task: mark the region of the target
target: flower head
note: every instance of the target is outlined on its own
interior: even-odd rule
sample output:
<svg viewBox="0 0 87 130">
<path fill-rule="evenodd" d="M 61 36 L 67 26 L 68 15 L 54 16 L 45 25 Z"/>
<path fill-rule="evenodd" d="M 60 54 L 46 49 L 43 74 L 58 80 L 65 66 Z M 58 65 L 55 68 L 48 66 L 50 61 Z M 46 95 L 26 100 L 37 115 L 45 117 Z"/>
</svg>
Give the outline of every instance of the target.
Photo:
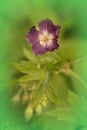
<svg viewBox="0 0 87 130">
<path fill-rule="evenodd" d="M 53 51 L 59 47 L 57 39 L 58 39 L 58 35 L 60 30 L 60 26 L 54 25 L 51 20 L 47 19 L 44 20 L 39 23 L 39 25 L 38 29 L 34 26 L 29 30 L 31 31 L 27 34 L 26 38 L 29 43 L 32 44 L 32 48 L 33 52 L 37 55 L 41 55 L 48 51 Z"/>
</svg>

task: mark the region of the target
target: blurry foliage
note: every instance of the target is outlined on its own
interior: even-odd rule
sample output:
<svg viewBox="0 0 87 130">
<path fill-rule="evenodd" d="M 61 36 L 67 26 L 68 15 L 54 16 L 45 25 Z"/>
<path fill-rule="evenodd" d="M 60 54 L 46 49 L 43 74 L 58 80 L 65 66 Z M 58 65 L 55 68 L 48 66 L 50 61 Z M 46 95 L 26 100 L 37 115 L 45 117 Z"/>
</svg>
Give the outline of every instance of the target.
<svg viewBox="0 0 87 130">
<path fill-rule="evenodd" d="M 24 73 L 28 71 L 31 67 L 33 70 L 33 67 L 38 70 L 38 67 L 33 62 L 34 66 L 30 66 L 31 62 L 29 57 L 34 55 L 30 53 L 30 51 L 26 52 L 25 57 L 27 55 L 26 61 L 22 50 L 22 46 L 26 46 L 30 50 L 29 46 L 30 45 L 26 44 L 25 36 L 31 26 L 36 24 L 41 20 L 47 17 L 51 19 L 56 24 L 61 25 L 60 42 L 60 46 L 58 56 L 60 52 L 61 54 L 61 58 L 66 59 L 71 59 L 71 68 L 81 76 L 84 81 L 87 81 L 87 77 L 85 73 L 87 69 L 86 65 L 87 65 L 86 57 L 87 53 L 86 49 L 87 47 L 86 43 L 83 38 L 87 39 L 87 34 L 86 23 L 87 25 L 86 1 L 66 1 L 62 0 L 60 1 L 54 0 L 50 2 L 46 0 L 37 2 L 37 0 L 30 1 L 24 0 L 23 1 L 17 0 L 13 1 L 9 0 L 8 1 L 2 0 L 4 1 L 0 1 L 0 29 L 1 27 L 0 37 L 1 41 L 0 46 L 1 50 L 0 51 L 1 58 L 0 59 L 1 72 L 0 81 L 0 99 L 1 97 L 0 105 L 0 117 L 1 115 L 0 124 L 1 130 L 7 130 L 18 129 L 24 130 L 31 129 L 42 129 L 42 124 L 42 122 L 48 125 L 43 126 L 44 130 L 50 129 L 54 127 L 58 129 L 67 129 L 72 130 L 76 128 L 80 128 L 80 126 L 72 127 L 71 123 L 79 124 L 83 126 L 81 128 L 85 129 L 84 127 L 87 123 L 86 115 L 87 115 L 86 109 L 87 103 L 86 98 L 79 102 L 77 93 L 84 95 L 84 91 L 78 83 L 70 78 L 64 75 L 58 75 L 58 76 L 56 79 L 57 84 L 61 84 L 58 86 L 56 85 L 54 79 L 47 85 L 51 87 L 49 90 L 56 93 L 51 93 L 55 100 L 55 96 L 58 91 L 57 87 L 59 88 L 59 95 L 57 95 L 58 101 L 62 99 L 63 103 L 67 101 L 73 106 L 77 108 L 70 107 L 66 108 L 65 104 L 62 106 L 58 104 L 55 108 L 48 107 L 48 111 L 44 112 L 43 114 L 52 116 L 52 118 L 45 119 L 40 117 L 37 117 L 29 122 L 25 124 L 23 117 L 23 113 L 25 109 L 25 106 L 20 104 L 16 106 L 11 106 L 10 98 L 18 91 L 18 87 L 14 80 L 15 77 L 23 76 L 23 73 L 18 74 L 12 66 L 12 63 L 20 60 L 20 63 L 15 64 L 15 68 L 19 68 L 20 64 L 22 65 L 20 71 Z M 46 57 L 40 58 L 39 59 L 39 62 L 42 63 L 43 70 L 53 71 L 55 68 L 58 69 L 61 67 L 61 62 L 57 63 L 54 62 L 55 64 L 54 68 L 51 68 L 54 59 L 57 60 L 53 54 L 48 58 L 49 54 L 46 54 Z M 55 114 L 57 119 L 66 122 L 70 123 L 70 125 L 61 124 L 61 123 L 57 121 L 53 122 Z M 38 101 L 42 96 L 42 93 L 40 90 L 35 103 L 36 105 Z M 44 68 L 44 59 L 48 64 Z M 38 61 L 34 56 L 31 60 L 35 60 L 34 62 Z M 60 94 L 63 89 L 66 91 L 63 91 L 64 97 Z M 49 99 L 53 102 L 55 101 L 50 98 L 51 97 L 49 94 Z M 77 112 L 73 113 L 71 109 L 72 108 Z M 35 91 L 34 96 L 37 95 L 38 91 Z M 24 68 L 25 64 L 27 67 L 29 64 L 29 68 Z M 39 85 L 41 84 L 35 81 L 33 82 Z M 44 71 L 39 74 L 44 75 Z M 67 97 L 70 93 L 71 96 L 69 98 Z M 62 46 L 63 52 L 60 51 Z M 42 75 L 42 79 L 46 78 Z M 30 82 L 30 86 L 34 83 Z M 68 91 L 69 88 L 72 91 Z M 62 62 L 64 65 L 65 61 Z M 75 113 L 75 118 L 73 117 Z M 58 67 L 56 68 L 56 64 Z M 58 77 L 59 83 L 57 79 Z M 66 96 L 68 100 L 66 100 Z M 55 91 L 54 88 L 55 85 Z M 3 73 L 4 70 L 4 75 Z"/>
<path fill-rule="evenodd" d="M 31 53 L 31 47 L 29 51 L 29 49 L 23 48 L 23 51 L 26 58 L 26 60 L 21 60 L 17 63 L 14 63 L 14 64 L 16 68 L 19 72 L 23 73 L 22 77 L 19 77 L 18 79 L 18 83 L 21 87 L 16 95 L 20 95 L 19 91 L 22 88 L 25 93 L 25 91 L 33 98 L 29 98 L 29 100 L 27 103 L 28 105 L 25 111 L 25 117 L 27 120 L 30 119 L 31 115 L 31 111 L 29 105 L 30 103 L 32 107 L 31 106 L 32 111 L 36 111 L 38 113 L 48 115 L 56 117 L 60 120 L 65 121 L 69 121 L 69 118 L 71 122 L 76 122 L 76 120 L 73 114 L 73 113 L 75 110 L 74 108 L 79 106 L 81 98 L 82 95 L 78 96 L 78 91 L 75 91 L 79 88 L 77 86 L 85 86 L 85 88 L 83 88 L 84 91 L 87 90 L 87 86 L 83 84 L 85 83 L 79 78 L 79 76 L 74 73 L 74 68 L 76 63 L 80 63 L 79 62 L 83 57 L 85 54 L 85 49 L 84 51 L 80 50 L 82 49 L 82 46 L 75 44 L 75 41 L 72 45 L 73 41 L 70 45 L 70 41 L 67 41 L 67 44 L 61 43 L 60 47 L 57 51 L 53 52 L 54 53 L 49 52 L 41 56 L 35 56 L 32 51 Z M 45 101 L 47 110 L 42 108 L 42 102 Z M 78 83 L 77 84 L 75 87 L 74 81 Z M 46 100 L 45 100 L 45 96 L 48 99 Z M 47 108 L 51 108 L 53 109 L 50 110 Z M 53 108 L 51 107 L 54 106 L 55 108 L 56 109 Z M 73 70 L 72 72 L 70 69 L 70 68 Z M 72 78 L 74 78 L 75 79 L 73 81 Z M 28 111 L 28 107 L 29 109 L 29 114 Z M 78 105 L 78 106 L 76 105 L 77 103 Z M 60 114 L 60 115 L 58 114 L 59 112 Z M 38 105 L 39 107 L 36 106 Z M 45 110 L 45 114 L 44 112 Z M 56 116 L 55 114 L 56 112 Z"/>
</svg>

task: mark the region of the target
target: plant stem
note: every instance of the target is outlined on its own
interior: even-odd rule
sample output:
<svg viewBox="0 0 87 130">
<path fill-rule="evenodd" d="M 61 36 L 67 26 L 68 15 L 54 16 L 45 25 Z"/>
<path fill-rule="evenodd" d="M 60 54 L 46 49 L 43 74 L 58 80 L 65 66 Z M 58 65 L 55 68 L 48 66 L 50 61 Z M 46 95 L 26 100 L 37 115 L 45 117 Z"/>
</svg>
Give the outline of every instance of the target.
<svg viewBox="0 0 87 130">
<path fill-rule="evenodd" d="M 68 75 L 72 77 L 77 81 L 87 90 L 87 86 L 83 80 L 74 72 L 70 69 L 62 69 L 61 72 L 63 72 Z"/>
<path fill-rule="evenodd" d="M 22 88 L 20 88 L 17 94 L 18 97 L 21 93 L 22 91 Z"/>
<path fill-rule="evenodd" d="M 49 76 L 49 75 L 48 71 L 46 74 L 46 78 L 43 83 L 43 91 L 45 91 L 47 84 Z"/>
<path fill-rule="evenodd" d="M 56 53 L 54 50 L 53 54 L 59 59 L 61 59 Z"/>
</svg>

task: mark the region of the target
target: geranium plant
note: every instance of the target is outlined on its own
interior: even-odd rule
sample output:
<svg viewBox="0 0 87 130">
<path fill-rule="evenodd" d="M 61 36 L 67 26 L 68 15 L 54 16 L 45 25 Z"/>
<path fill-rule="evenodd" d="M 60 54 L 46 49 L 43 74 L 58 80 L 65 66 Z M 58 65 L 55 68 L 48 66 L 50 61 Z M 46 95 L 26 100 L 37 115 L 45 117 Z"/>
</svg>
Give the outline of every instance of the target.
<svg viewBox="0 0 87 130">
<path fill-rule="evenodd" d="M 21 102 L 26 105 L 25 112 L 25 119 L 27 120 L 31 119 L 32 116 L 38 114 L 36 115 L 44 114 L 42 115 L 54 116 L 63 120 L 65 120 L 64 116 L 66 117 L 73 112 L 72 100 L 79 102 L 80 98 L 76 92 L 75 93 L 73 88 L 72 90 L 71 87 L 69 83 L 69 81 L 73 79 L 77 81 L 80 85 L 84 86 L 84 89 L 86 89 L 86 85 L 74 71 L 73 67 L 73 63 L 77 61 L 78 53 L 77 44 L 74 48 L 72 44 L 68 45 L 61 44 L 61 40 L 59 45 L 59 31 L 61 30 L 59 25 L 54 25 L 52 21 L 48 19 L 45 19 L 40 22 L 38 27 L 32 26 L 26 37 L 27 40 L 30 45 L 30 50 L 24 47 L 23 49 L 24 55 L 26 58 L 26 60 L 22 60 L 17 63 L 14 64 L 16 69 L 21 73 L 23 74 L 18 80 L 18 86 L 20 86 L 19 90 L 15 96 L 12 99 L 15 104 Z"/>
</svg>

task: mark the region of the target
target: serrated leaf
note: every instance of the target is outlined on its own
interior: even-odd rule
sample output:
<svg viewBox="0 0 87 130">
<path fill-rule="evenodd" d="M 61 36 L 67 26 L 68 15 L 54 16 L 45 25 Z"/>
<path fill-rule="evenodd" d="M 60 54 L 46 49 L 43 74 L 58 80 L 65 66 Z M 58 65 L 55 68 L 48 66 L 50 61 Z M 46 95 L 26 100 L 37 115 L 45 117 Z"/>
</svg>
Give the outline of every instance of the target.
<svg viewBox="0 0 87 130">
<path fill-rule="evenodd" d="M 80 100 L 80 99 L 78 95 L 73 92 L 69 90 L 68 91 L 68 104 L 66 105 L 62 105 L 61 108 L 58 104 L 58 106 L 56 105 L 53 107 L 54 106 L 50 107 L 51 108 L 44 112 L 45 115 L 55 117 L 59 120 L 69 123 L 73 123 L 74 121 L 74 123 L 78 122 L 78 120 L 75 115 L 75 111 L 76 113 L 75 109 L 77 108 L 77 104 L 76 106 L 77 103 L 79 108 Z"/>
<path fill-rule="evenodd" d="M 38 60 L 37 56 L 34 55 L 32 51 L 31 53 L 28 49 L 24 48 L 23 47 L 23 51 L 26 58 L 27 58 L 34 63 L 38 63 Z"/>
<path fill-rule="evenodd" d="M 29 61 L 28 64 L 26 61 L 25 64 L 21 63 L 15 63 L 14 65 L 17 70 L 23 73 L 26 73 L 27 74 L 31 72 L 32 71 L 37 70 L 36 66 L 32 65 Z"/>
<path fill-rule="evenodd" d="M 71 110 L 68 106 L 61 106 L 61 107 L 56 105 L 54 108 L 52 106 L 49 111 L 48 109 L 45 113 L 47 115 L 57 117 L 61 114 L 64 113 L 72 112 L 72 108 Z M 59 115 L 59 113 L 60 113 L 60 114 Z"/>
<path fill-rule="evenodd" d="M 76 123 L 77 121 L 76 117 L 74 115 L 72 110 L 68 107 L 56 107 L 56 108 L 48 111 L 43 114 L 45 115 L 53 117 L 56 117 L 57 119 L 58 120 L 69 123 Z"/>
<path fill-rule="evenodd" d="M 36 80 L 44 80 L 45 79 L 45 75 L 44 71 L 40 70 L 36 70 L 38 71 L 31 71 L 27 74 L 29 75 L 25 75 L 18 79 L 20 80 L 17 81 L 22 82 L 26 82 Z"/>
</svg>

